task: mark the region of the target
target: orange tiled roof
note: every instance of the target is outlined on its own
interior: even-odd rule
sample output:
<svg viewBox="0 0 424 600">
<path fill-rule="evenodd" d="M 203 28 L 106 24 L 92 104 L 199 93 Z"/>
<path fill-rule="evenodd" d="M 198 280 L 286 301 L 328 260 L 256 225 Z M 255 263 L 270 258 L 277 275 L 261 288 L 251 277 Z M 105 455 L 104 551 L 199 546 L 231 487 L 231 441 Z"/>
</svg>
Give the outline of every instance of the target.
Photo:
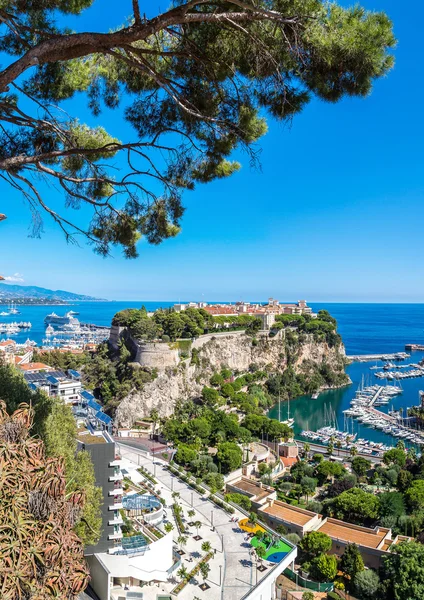
<svg viewBox="0 0 424 600">
<path fill-rule="evenodd" d="M 28 363 L 20 365 L 20 369 L 25 371 L 38 370 L 50 370 L 51 368 L 50 366 L 43 363 L 37 362 L 33 363 Z"/>
<path fill-rule="evenodd" d="M 298 457 L 280 457 L 280 459 L 283 464 L 286 468 L 290 467 L 298 461 Z"/>
<path fill-rule="evenodd" d="M 283 502 L 275 501 L 272 506 L 263 509 L 263 512 L 269 515 L 269 516 L 278 518 L 288 523 L 293 523 L 300 526 L 306 525 L 310 520 L 316 516 L 316 513 L 292 506 Z"/>
<path fill-rule="evenodd" d="M 15 346 L 16 344 L 17 343 L 13 340 L 5 340 L 0 342 L 0 347 L 6 347 L 11 345 Z"/>
<path fill-rule="evenodd" d="M 381 528 L 371 529 L 353 525 L 334 519 L 328 519 L 318 530 L 330 536 L 331 538 L 372 548 L 378 548 L 390 531 L 388 528 Z"/>
</svg>

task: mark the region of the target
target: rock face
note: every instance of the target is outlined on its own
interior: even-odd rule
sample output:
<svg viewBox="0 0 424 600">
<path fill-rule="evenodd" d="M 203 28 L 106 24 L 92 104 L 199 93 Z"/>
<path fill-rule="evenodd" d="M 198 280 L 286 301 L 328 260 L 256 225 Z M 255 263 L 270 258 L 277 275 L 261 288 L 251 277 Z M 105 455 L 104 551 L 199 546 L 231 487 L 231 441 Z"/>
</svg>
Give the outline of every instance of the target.
<svg viewBox="0 0 424 600">
<path fill-rule="evenodd" d="M 324 342 L 316 342 L 312 336 L 303 336 L 303 341 L 299 342 L 294 353 L 287 350 L 288 346 L 283 334 L 275 337 L 260 336 L 254 340 L 243 332 L 233 332 L 233 333 L 202 336 L 193 342 L 191 350 L 191 358 L 180 360 L 177 366 L 167 366 L 165 362 L 158 366 L 158 375 L 152 382 L 145 384 L 143 390 L 132 393 L 122 400 L 116 412 L 116 421 L 121 426 L 130 427 L 136 419 L 148 415 L 153 408 L 157 409 L 161 416 L 168 416 L 172 414 L 175 403 L 178 399 L 196 398 L 200 396 L 203 386 L 207 385 L 212 374 L 225 366 L 234 371 L 247 372 L 252 365 L 279 373 L 287 367 L 288 351 L 295 369 L 299 371 L 303 361 L 312 361 L 318 365 L 325 362 L 338 371 L 342 368 L 345 355 L 344 347 L 331 348 Z M 167 343 L 157 344 L 164 347 L 164 353 L 168 355 L 169 347 Z"/>
</svg>

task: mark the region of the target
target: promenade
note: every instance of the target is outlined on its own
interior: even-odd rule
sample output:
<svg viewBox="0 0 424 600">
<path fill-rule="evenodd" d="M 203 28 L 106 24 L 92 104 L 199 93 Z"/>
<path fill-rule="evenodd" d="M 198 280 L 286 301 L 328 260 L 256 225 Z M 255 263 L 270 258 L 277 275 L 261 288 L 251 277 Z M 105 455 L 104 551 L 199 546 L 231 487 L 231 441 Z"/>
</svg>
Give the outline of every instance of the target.
<svg viewBox="0 0 424 600">
<path fill-rule="evenodd" d="M 258 581 L 265 576 L 274 565 L 270 565 L 264 574 L 257 570 L 255 562 L 250 554 L 251 546 L 244 533 L 225 511 L 221 509 L 173 475 L 165 468 L 166 463 L 156 457 L 153 462 L 150 455 L 138 448 L 116 442 L 121 457 L 147 469 L 160 484 L 161 494 L 166 500 L 167 519 L 174 524 L 174 540 L 178 546 L 179 533 L 170 508 L 173 503 L 172 492 L 178 492 L 180 496 L 178 501 L 183 507 L 185 524 L 191 535 L 187 535 L 187 543 L 184 549 L 185 553 L 181 563 L 190 571 L 203 554 L 201 544 L 205 541 L 209 541 L 216 552 L 210 563 L 211 570 L 207 579 L 210 589 L 204 592 L 198 587 L 203 581 L 200 575 L 196 576 L 197 584 L 190 582 L 178 595 L 179 600 L 240 600 Z M 155 599 L 158 592 L 169 593 L 175 584 L 161 583 L 143 589 L 145 600 Z M 202 521 L 199 533 L 203 540 L 196 542 L 193 537 L 196 532 L 195 528 L 187 526 L 187 521 L 192 522 L 197 520 Z M 196 517 L 187 518 L 187 512 L 192 509 L 196 511 Z M 237 510 L 234 515 L 238 520 L 246 516 Z"/>
</svg>

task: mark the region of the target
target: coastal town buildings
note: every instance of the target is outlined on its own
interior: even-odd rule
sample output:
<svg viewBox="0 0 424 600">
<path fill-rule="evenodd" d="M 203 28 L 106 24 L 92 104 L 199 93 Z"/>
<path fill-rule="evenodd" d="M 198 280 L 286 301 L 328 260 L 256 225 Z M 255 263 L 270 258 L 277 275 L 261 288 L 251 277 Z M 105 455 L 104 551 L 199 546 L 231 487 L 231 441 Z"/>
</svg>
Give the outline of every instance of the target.
<svg viewBox="0 0 424 600">
<path fill-rule="evenodd" d="M 56 370 L 41 363 L 29 363 L 31 364 L 19 366 L 24 373 L 24 376 L 30 388 L 34 391 L 41 389 L 46 392 L 49 397 L 54 397 L 61 398 L 67 404 L 72 404 L 80 401 L 81 397 L 82 385 L 80 379 L 75 375 L 79 375 L 75 371 L 73 376 L 70 372 L 66 373 L 60 370 Z"/>
<path fill-rule="evenodd" d="M 284 314 L 313 315 L 312 309 L 307 304 L 306 300 L 301 300 L 296 303 L 289 304 L 281 303 L 277 300 L 273 298 L 269 298 L 267 303 L 263 304 L 259 303 L 239 302 L 232 304 L 208 304 L 204 302 L 195 303 L 191 302 L 186 304 L 178 303 L 173 306 L 174 311 L 179 312 L 186 310 L 188 308 L 202 308 L 212 316 L 250 315 L 255 316 L 266 316 Z M 270 319 L 266 323 L 269 327 L 275 322 Z"/>
<path fill-rule="evenodd" d="M 332 518 L 327 518 L 317 513 L 277 500 L 271 499 L 258 509 L 259 516 L 273 528 L 282 525 L 287 529 L 288 533 L 295 533 L 302 537 L 307 533 L 313 531 L 319 531 L 328 535 L 332 541 L 332 546 L 330 553 L 338 556 L 342 555 L 347 545 L 355 543 L 359 548 L 365 565 L 370 568 L 378 569 L 381 563 L 381 559 L 389 552 L 391 546 L 411 538 L 403 536 L 393 536 L 391 529 L 381 527 L 369 528 L 355 525 Z"/>
</svg>

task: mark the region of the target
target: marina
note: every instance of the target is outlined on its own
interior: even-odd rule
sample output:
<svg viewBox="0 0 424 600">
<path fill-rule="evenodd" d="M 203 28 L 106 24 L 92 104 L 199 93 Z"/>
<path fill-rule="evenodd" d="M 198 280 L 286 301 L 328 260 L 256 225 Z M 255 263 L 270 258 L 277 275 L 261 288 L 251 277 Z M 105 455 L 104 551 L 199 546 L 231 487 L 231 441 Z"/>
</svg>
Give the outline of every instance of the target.
<svg viewBox="0 0 424 600">
<path fill-rule="evenodd" d="M 340 452 L 349 453 L 353 445 L 361 455 L 378 456 L 387 449 L 396 445 L 402 439 L 407 447 L 414 446 L 417 450 L 424 442 L 424 432 L 417 430 L 413 419 L 407 419 L 408 408 L 418 404 L 420 400 L 419 392 L 422 387 L 421 377 L 398 379 L 376 380 L 373 376 L 373 371 L 389 373 L 383 370 L 386 361 L 379 360 L 375 366 L 362 362 L 353 362 L 345 369 L 353 383 L 345 388 L 321 391 L 318 398 L 303 396 L 290 400 L 290 414 L 294 420 L 294 432 L 297 440 L 326 445 L 333 443 L 335 456 Z M 287 413 L 286 402 L 281 402 L 280 411 L 277 404 L 269 410 L 268 416 L 275 418 L 281 413 L 281 420 L 285 420 Z M 414 356 L 414 363 L 396 366 L 401 373 L 419 365 L 424 353 L 417 352 Z"/>
</svg>

